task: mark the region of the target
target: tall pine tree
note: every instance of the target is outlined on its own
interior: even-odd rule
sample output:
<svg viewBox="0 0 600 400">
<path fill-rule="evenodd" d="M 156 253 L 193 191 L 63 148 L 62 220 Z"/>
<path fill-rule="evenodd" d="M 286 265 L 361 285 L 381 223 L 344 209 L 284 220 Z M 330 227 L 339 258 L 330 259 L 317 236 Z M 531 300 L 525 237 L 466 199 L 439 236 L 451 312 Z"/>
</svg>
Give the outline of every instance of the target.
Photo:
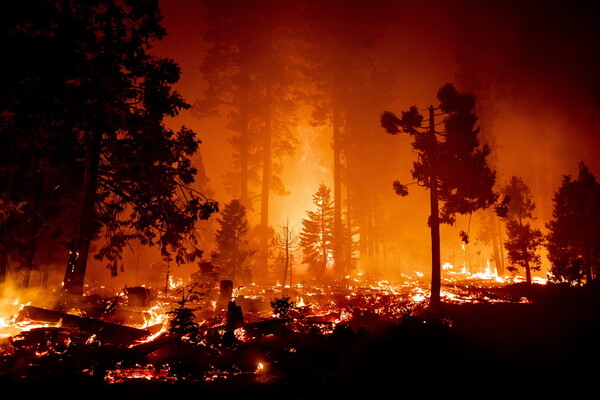
<svg viewBox="0 0 600 400">
<path fill-rule="evenodd" d="M 313 277 L 318 278 L 323 276 L 327 269 L 328 263 L 332 261 L 334 242 L 334 208 L 330 188 L 321 183 L 318 190 L 313 196 L 313 202 L 316 208 L 314 211 L 307 211 L 308 217 L 302 221 L 303 228 L 300 234 L 300 246 L 303 252 L 303 262 L 308 264 L 308 271 Z"/>
<path fill-rule="evenodd" d="M 424 118 L 415 105 L 399 117 L 388 110 L 381 115 L 381 124 L 388 134 L 408 133 L 414 140 L 412 145 L 418 154 L 418 159 L 413 165 L 412 175 L 416 182 L 429 190 L 431 213 L 428 222 L 431 232 L 432 254 L 432 272 L 430 306 L 433 312 L 438 312 L 440 304 L 441 276 L 440 249 L 440 223 L 454 224 L 456 214 L 468 214 L 482 208 L 487 208 L 496 201 L 497 195 L 493 190 L 495 179 L 495 172 L 487 165 L 486 158 L 491 150 L 486 146 L 479 146 L 478 136 L 479 130 L 476 126 L 477 117 L 474 113 L 475 98 L 472 94 L 459 92 L 452 84 L 446 84 L 438 91 L 437 98 L 439 102 L 438 107 L 428 106 L 428 124 L 423 126 Z M 397 194 L 405 197 L 408 193 L 408 186 L 395 180 L 393 187 Z M 444 131 L 436 131 L 435 116 L 444 116 Z"/>
<path fill-rule="evenodd" d="M 502 190 L 507 206 L 504 217 L 506 225 L 507 238 L 504 243 L 507 253 L 509 264 L 508 269 L 511 271 L 518 271 L 520 267 L 525 271 L 527 283 L 531 284 L 532 280 L 531 270 L 541 270 L 541 257 L 537 252 L 543 241 L 543 235 L 539 229 L 532 228 L 530 223 L 533 219 L 533 212 L 535 208 L 535 204 L 532 199 L 531 191 L 521 178 L 512 175 L 509 183 Z"/>
<path fill-rule="evenodd" d="M 69 253 L 63 287 L 74 294 L 82 294 L 91 241 L 102 237 L 97 255 L 115 275 L 123 266 L 121 259 L 122 250 L 132 240 L 159 247 L 163 258 L 181 263 L 192 261 L 202 253 L 196 246 L 196 221 L 207 218 L 217 209 L 217 205 L 192 188 L 197 173 L 190 160 L 200 143 L 194 132 L 184 127 L 177 131 L 166 128 L 163 121 L 189 106 L 171 86 L 179 80 L 180 70 L 174 61 L 149 54 L 153 41 L 162 39 L 166 33 L 160 23 L 161 15 L 157 3 L 152 1 L 120 2 L 112 0 L 100 0 L 93 3 L 65 0 L 51 2 L 36 0 L 10 9 L 9 17 L 2 19 L 1 34 L 15 44 L 11 49 L 12 72 L 16 74 L 14 81 L 8 84 L 9 96 L 2 97 L 1 112 L 6 118 L 1 126 L 3 138 L 14 152 L 25 142 L 32 149 L 44 149 L 42 153 L 30 152 L 32 165 L 44 166 L 44 172 L 27 197 L 34 200 L 30 210 L 41 209 L 42 203 L 34 204 L 53 188 L 62 190 L 61 199 L 70 205 L 72 218 L 61 220 L 68 233 Z M 48 60 L 31 60 L 39 54 L 47 54 Z M 37 53 L 42 49 L 52 49 L 52 53 Z M 7 175 L 9 181 L 16 177 L 9 171 Z"/>
<path fill-rule="evenodd" d="M 573 180 L 570 175 L 564 176 L 562 183 L 553 198 L 554 204 L 553 219 L 546 225 L 549 231 L 546 244 L 549 259 L 552 264 L 550 279 L 556 282 L 564 282 L 572 284 L 590 283 L 597 278 L 600 267 L 600 184 L 583 161 L 579 166 L 579 171 L 577 179 Z"/>
<path fill-rule="evenodd" d="M 217 263 L 221 267 L 220 275 L 224 278 L 234 281 L 238 280 L 247 281 L 251 281 L 251 272 L 246 262 L 251 252 L 248 248 L 248 241 L 246 236 L 248 232 L 248 223 L 246 214 L 246 210 L 239 199 L 233 199 L 224 206 L 220 216 L 217 220 L 220 226 L 216 233 L 216 251 L 214 255 Z"/>
</svg>

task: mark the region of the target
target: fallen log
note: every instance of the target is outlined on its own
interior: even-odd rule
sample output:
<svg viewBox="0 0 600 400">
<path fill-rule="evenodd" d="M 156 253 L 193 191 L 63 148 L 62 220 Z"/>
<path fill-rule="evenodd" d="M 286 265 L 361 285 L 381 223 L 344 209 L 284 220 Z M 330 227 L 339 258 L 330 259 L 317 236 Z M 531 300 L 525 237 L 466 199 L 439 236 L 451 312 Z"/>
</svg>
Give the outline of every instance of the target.
<svg viewBox="0 0 600 400">
<path fill-rule="evenodd" d="M 62 327 L 76 328 L 86 333 L 95 335 L 98 340 L 107 342 L 117 345 L 122 345 L 130 344 L 134 342 L 150 335 L 149 331 L 111 323 L 85 317 L 81 317 L 74 315 L 32 306 L 25 306 L 19 313 L 18 320 L 29 320 L 41 322 L 56 323 L 60 322 Z"/>
</svg>

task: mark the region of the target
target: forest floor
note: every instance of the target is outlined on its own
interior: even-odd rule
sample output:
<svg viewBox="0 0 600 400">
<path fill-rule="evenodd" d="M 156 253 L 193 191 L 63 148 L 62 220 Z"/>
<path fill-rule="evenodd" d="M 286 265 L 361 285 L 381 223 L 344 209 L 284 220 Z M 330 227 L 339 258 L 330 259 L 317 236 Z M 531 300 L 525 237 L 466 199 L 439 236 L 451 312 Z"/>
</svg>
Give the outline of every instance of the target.
<svg viewBox="0 0 600 400">
<path fill-rule="evenodd" d="M 530 299 L 527 303 L 442 304 L 440 318 L 408 317 L 399 324 L 364 318 L 355 324 L 339 326 L 329 335 L 308 332 L 291 334 L 279 325 L 266 335 L 238 346 L 233 354 L 243 373 L 246 358 L 251 363 L 262 357 L 268 367 L 263 371 L 235 374 L 208 382 L 197 382 L 183 380 L 158 382 L 141 379 L 114 384 L 106 384 L 84 379 L 79 375 L 70 376 L 68 372 L 50 373 L 44 378 L 14 380 L 0 376 L 0 383 L 3 388 L 15 387 L 25 392 L 40 391 L 45 398 L 48 392 L 64 398 L 98 398 L 110 400 L 117 398 L 213 397 L 223 399 L 235 398 L 350 399 L 367 396 L 404 397 L 457 394 L 466 399 L 490 395 L 534 394 L 540 398 L 546 395 L 567 394 L 576 397 L 594 385 L 600 374 L 600 287 L 570 288 L 553 285 L 515 284 L 492 289 L 497 295 Z"/>
</svg>

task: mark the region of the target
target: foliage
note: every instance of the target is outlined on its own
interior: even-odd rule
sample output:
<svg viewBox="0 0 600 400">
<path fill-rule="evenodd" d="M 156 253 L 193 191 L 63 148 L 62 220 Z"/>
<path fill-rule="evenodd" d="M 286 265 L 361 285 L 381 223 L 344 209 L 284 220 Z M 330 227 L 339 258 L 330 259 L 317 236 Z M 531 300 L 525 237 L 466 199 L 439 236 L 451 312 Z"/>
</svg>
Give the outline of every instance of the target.
<svg viewBox="0 0 600 400">
<path fill-rule="evenodd" d="M 180 288 L 181 298 L 177 303 L 178 307 L 168 312 L 171 317 L 169 321 L 169 332 L 184 341 L 193 341 L 197 336 L 199 332 L 199 327 L 194 312 L 199 309 L 198 307 L 194 308 L 189 308 L 189 303 L 196 302 L 202 299 L 203 293 L 197 290 L 197 285 L 193 284 L 188 287 L 184 287 Z"/>
<path fill-rule="evenodd" d="M 297 144 L 289 126 L 293 120 L 297 103 L 293 98 L 291 84 L 294 79 L 294 69 L 291 57 L 290 41 L 287 31 L 293 25 L 290 20 L 293 16 L 290 4 L 281 5 L 268 0 L 250 2 L 202 0 L 206 13 L 206 27 L 202 33 L 208 47 L 200 67 L 208 86 L 194 111 L 201 117 L 224 115 L 228 118 L 228 127 L 233 130 L 234 136 L 230 141 L 233 151 L 231 168 L 224 176 L 227 189 L 232 193 L 239 195 L 243 205 L 251 210 L 248 186 L 261 182 L 261 168 L 267 167 L 261 156 L 264 150 L 267 136 L 272 150 L 270 188 L 274 193 L 283 194 L 287 193 L 281 177 L 283 167 L 282 156 L 291 154 Z M 270 124 L 271 129 L 264 127 Z"/>
<path fill-rule="evenodd" d="M 532 228 L 529 223 L 521 223 L 513 219 L 506 222 L 506 230 L 508 238 L 504 244 L 507 251 L 507 255 L 509 263 L 508 269 L 511 271 L 517 271 L 519 267 L 539 271 L 541 267 L 541 256 L 537 253 L 544 242 L 544 237 L 539 229 Z"/>
<path fill-rule="evenodd" d="M 248 225 L 245 208 L 238 199 L 233 199 L 224 206 L 220 216 L 217 220 L 220 226 L 216 233 L 216 246 L 215 259 L 221 268 L 220 274 L 221 276 L 234 281 L 237 279 L 250 280 L 250 272 L 245 264 L 246 261 L 253 252 L 248 249 L 248 241 L 246 237 L 248 230 Z"/>
<path fill-rule="evenodd" d="M 597 277 L 600 264 L 600 184 L 582 161 L 579 165 L 579 171 L 577 179 L 573 180 L 570 175 L 564 176 L 561 185 L 553 197 L 554 204 L 553 219 L 545 225 L 549 231 L 546 244 L 549 259 L 552 264 L 550 275 L 552 281 L 574 284 L 589 283 Z"/>
<path fill-rule="evenodd" d="M 44 223 L 39 224 L 40 232 L 58 227 L 68 235 L 64 241 L 73 243 L 73 254 L 79 254 L 76 234 L 88 241 L 96 237 L 102 237 L 97 255 L 115 275 L 122 267 L 121 256 L 123 248 L 135 239 L 146 245 L 157 245 L 164 259 L 189 263 L 202 253 L 195 245 L 195 222 L 208 217 L 217 210 L 217 204 L 192 188 L 197 173 L 190 161 L 200 142 L 193 131 L 184 127 L 177 131 L 166 128 L 163 120 L 190 106 L 170 87 L 180 79 L 180 69 L 174 61 L 149 54 L 152 41 L 162 39 L 165 34 L 157 2 L 100 0 L 91 3 L 69 0 L 50 2 L 38 0 L 12 7 L 2 20 L 3 43 L 8 43 L 9 74 L 3 74 L 0 104 L 2 140 L 2 190 L 12 196 L 25 193 L 16 200 L 28 202 L 29 216 L 39 209 Z M 29 161 L 6 155 L 27 154 Z M 81 235 L 75 233 L 83 223 L 85 228 Z M 14 165 L 24 167 L 15 171 Z"/>
<path fill-rule="evenodd" d="M 271 306 L 275 315 L 280 318 L 287 319 L 290 313 L 296 305 L 296 302 L 292 300 L 288 295 L 282 295 L 282 297 L 271 300 L 270 303 Z"/>
<path fill-rule="evenodd" d="M 429 189 L 431 213 L 428 222 L 431 231 L 432 243 L 432 270 L 430 306 L 435 312 L 439 308 L 441 286 L 440 223 L 454 224 L 456 214 L 470 214 L 479 209 L 484 209 L 494 204 L 498 197 L 493 188 L 496 179 L 495 172 L 487 165 L 487 158 L 491 149 L 486 145 L 480 147 L 478 138 L 479 128 L 476 128 L 477 117 L 474 112 L 475 99 L 472 94 L 459 92 L 452 84 L 447 84 L 439 89 L 437 96 L 439 103 L 438 107 L 428 106 L 428 127 L 423 126 L 424 118 L 415 105 L 401 113 L 400 117 L 390 111 L 383 111 L 379 122 L 388 134 L 396 135 L 402 132 L 407 133 L 413 138 L 412 147 L 418 154 L 418 159 L 413 164 L 412 175 L 417 184 Z M 393 187 L 397 194 L 405 197 L 408 193 L 407 185 L 395 180 Z M 444 132 L 436 131 L 436 111 L 441 111 L 437 116 L 443 115 Z M 468 240 L 466 233 L 461 239 Z"/>
<path fill-rule="evenodd" d="M 413 139 L 412 147 L 418 152 L 418 160 L 413 165 L 412 175 L 419 185 L 430 189 L 430 177 L 433 172 L 436 178 L 438 197 L 442 204 L 440 211 L 440 222 L 451 224 L 455 221 L 455 214 L 469 214 L 476 210 L 489 207 L 496 202 L 497 195 L 493 190 L 495 179 L 495 172 L 488 166 L 486 159 L 490 152 L 489 146 L 480 146 L 478 138 L 479 129 L 475 127 L 477 118 L 473 111 L 475 106 L 475 99 L 472 94 L 459 92 L 452 84 L 445 84 L 438 92 L 439 109 L 445 116 L 444 123 L 445 131 L 432 133 L 429 128 L 423 127 L 424 118 L 415 105 L 402 113 L 400 117 L 389 111 L 383 112 L 380 122 L 388 134 L 408 133 Z M 394 189 L 398 195 L 404 196 L 408 194 L 407 186 L 395 180 Z"/>
<path fill-rule="evenodd" d="M 530 224 L 525 220 L 533 220 L 532 214 L 535 207 L 529 187 L 525 184 L 521 178 L 512 175 L 509 183 L 502 188 L 502 193 L 506 202 L 506 210 L 503 214 L 506 225 L 507 239 L 504 244 L 506 249 L 509 263 L 508 269 L 512 271 L 516 271 L 520 268 L 525 269 L 527 282 L 531 284 L 531 270 L 540 270 L 541 266 L 541 256 L 537 253 L 539 248 L 543 243 L 543 236 L 540 230 L 532 228 Z"/>
<path fill-rule="evenodd" d="M 331 197 L 331 189 L 322 183 L 313 197 L 313 202 L 316 207 L 316 211 L 307 211 L 308 218 L 302 220 L 303 228 L 300 234 L 300 246 L 303 252 L 303 262 L 308 263 L 310 273 L 316 278 L 320 277 L 325 273 L 328 261 L 333 250 L 334 234 L 333 236 L 334 214 L 333 203 Z"/>
</svg>

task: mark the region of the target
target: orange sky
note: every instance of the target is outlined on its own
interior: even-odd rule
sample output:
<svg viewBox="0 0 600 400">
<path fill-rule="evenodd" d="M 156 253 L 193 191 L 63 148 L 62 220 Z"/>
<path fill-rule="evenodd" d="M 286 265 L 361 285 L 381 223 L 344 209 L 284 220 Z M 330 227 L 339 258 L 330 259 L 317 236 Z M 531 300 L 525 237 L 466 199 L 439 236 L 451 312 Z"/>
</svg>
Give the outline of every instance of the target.
<svg viewBox="0 0 600 400">
<path fill-rule="evenodd" d="M 595 120 L 600 100 L 599 92 L 596 16 L 582 3 L 528 2 L 527 6 L 513 0 L 495 5 L 467 0 L 455 2 L 391 2 L 391 8 L 382 12 L 392 16 L 378 46 L 377 59 L 380 65 L 393 73 L 398 96 L 389 109 L 397 112 L 415 104 L 423 108 L 434 102 L 437 89 L 447 82 L 454 82 L 460 90 L 473 92 L 481 103 L 480 122 L 496 140 L 493 150 L 500 184 L 513 175 L 521 176 L 531 187 L 538 207 L 538 223 L 541 227 L 551 216 L 552 207 L 551 198 L 564 174 L 576 174 L 578 161 L 585 161 L 596 175 L 600 170 L 600 142 Z M 164 0 L 161 4 L 168 36 L 155 45 L 154 53 L 176 60 L 183 72 L 177 90 L 192 104 L 201 97 L 204 85 L 199 66 L 203 56 L 202 29 L 202 8 L 198 0 Z M 302 141 L 295 156 L 286 162 L 284 174 L 290 195 L 286 197 L 273 196 L 271 225 L 277 225 L 288 215 L 297 225 L 311 204 L 311 197 L 320 182 L 330 183 L 332 164 L 326 133 L 306 125 L 298 127 L 304 138 L 320 140 L 323 144 L 318 148 L 309 140 Z M 231 148 L 227 141 L 229 135 L 223 119 L 198 120 L 191 110 L 183 112 L 172 124 L 193 127 L 202 141 L 201 150 L 209 179 L 218 201 L 225 204 L 229 199 L 222 182 L 223 172 L 228 168 Z M 411 231 L 401 237 L 402 257 L 410 263 L 427 263 L 428 251 L 427 210 L 399 210 L 395 215 L 408 215 Z M 399 163 L 398 179 L 409 179 L 413 157 L 394 161 Z M 416 191 L 411 201 L 398 198 L 398 208 L 426 199 L 426 194 Z M 457 226 L 447 231 L 465 229 L 464 221 L 460 218 Z M 405 143 L 410 155 L 408 138 L 397 138 Z M 347 7 L 353 3 L 341 1 L 340 6 Z"/>
</svg>

